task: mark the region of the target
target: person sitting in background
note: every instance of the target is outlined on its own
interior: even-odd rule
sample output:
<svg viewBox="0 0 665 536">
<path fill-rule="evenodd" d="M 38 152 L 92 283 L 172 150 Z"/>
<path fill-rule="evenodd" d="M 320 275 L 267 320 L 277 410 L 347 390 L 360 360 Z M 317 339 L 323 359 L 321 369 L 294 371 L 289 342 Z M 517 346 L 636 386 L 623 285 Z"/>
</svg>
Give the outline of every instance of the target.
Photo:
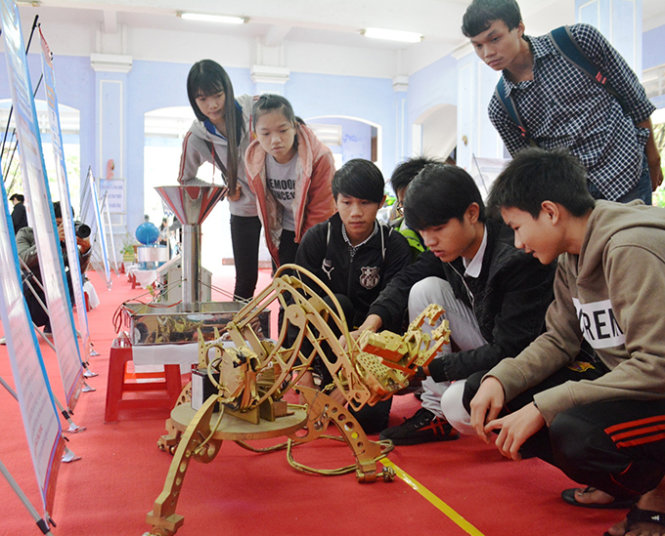
<svg viewBox="0 0 665 536">
<path fill-rule="evenodd" d="M 412 229 L 407 225 L 404 217 L 403 204 L 407 189 L 410 183 L 427 164 L 445 163 L 446 164 L 455 165 L 454 158 L 448 157 L 444 163 L 428 157 L 421 156 L 412 158 L 405 161 L 398 165 L 393 172 L 390 181 L 396 197 L 395 207 L 397 215 L 391 222 L 391 225 L 397 229 L 407 240 L 412 250 L 414 261 L 426 248 L 423 240 L 418 232 Z"/>
<path fill-rule="evenodd" d="M 403 204 L 408 186 L 426 165 L 440 163 L 438 160 L 425 157 L 414 157 L 403 162 L 396 167 L 391 176 L 390 182 L 397 199 L 395 206 L 397 217 L 390 222 L 391 226 L 400 232 L 407 240 L 411 249 L 413 262 L 417 259 L 419 255 L 427 249 L 421 235 L 407 225 L 404 216 Z M 413 393 L 419 399 L 421 398 L 423 391 L 421 379 L 412 378 L 408 387 L 395 394 L 401 395 Z M 403 325 L 407 326 L 409 322 L 408 313 L 406 310 L 404 313 Z"/>
<path fill-rule="evenodd" d="M 297 250 L 295 263 L 311 272 L 324 282 L 335 295 L 342 308 L 350 330 L 354 329 L 365 317 L 370 305 L 397 272 L 410 263 L 411 255 L 408 244 L 402 235 L 387 226 L 378 223 L 376 216 L 384 201 L 384 180 L 380 170 L 370 160 L 352 159 L 345 164 L 335 173 L 332 183 L 332 192 L 338 212 L 325 221 L 314 226 L 306 232 Z M 375 433 L 386 427 L 391 404 L 391 398 L 372 407 L 367 406 L 354 414 L 366 433 Z M 321 386 L 328 385 L 333 379 L 321 359 L 316 359 L 313 367 L 321 379 Z M 389 326 L 394 330 L 399 330 L 400 326 Z"/>
<path fill-rule="evenodd" d="M 428 249 L 412 264 L 402 269 L 389 283 L 370 307 L 368 316 L 352 336 L 357 337 L 365 328 L 375 331 L 400 321 L 407 304 L 411 321 L 431 303 L 439 304 L 445 309 L 455 350 L 449 346 L 422 371 L 423 381 L 422 407 L 402 424 L 384 430 L 379 436 L 400 445 L 455 439 L 459 437 L 452 427 L 470 433 L 469 416 L 462 404 L 463 380 L 478 370 L 485 370 L 506 356 L 525 347 L 542 332 L 546 307 L 551 302 L 554 267 L 542 265 L 513 246 L 513 232 L 500 222 L 486 219 L 484 203 L 475 182 L 467 172 L 456 166 L 433 163 L 425 166 L 408 187 L 404 203 L 406 223 L 421 234 Z"/>
<path fill-rule="evenodd" d="M 412 251 L 413 261 L 426 249 L 421 235 L 412 229 L 406 224 L 403 212 L 403 204 L 407 189 L 412 180 L 417 176 L 424 166 L 430 163 L 434 163 L 437 161 L 424 157 L 410 158 L 396 167 L 391 176 L 390 182 L 397 199 L 396 203 L 397 217 L 390 224 L 403 235 L 407 240 Z"/>
<path fill-rule="evenodd" d="M 16 235 L 17 254 L 37 281 L 31 281 L 31 278 L 27 278 L 23 285 L 23 292 L 34 324 L 39 327 L 43 326 L 45 335 L 52 332 L 48 314 L 41 303 L 46 304 L 45 296 L 41 286 L 42 280 L 34 232 L 31 227 L 23 227 Z M 67 273 L 67 280 L 70 299 L 73 295 L 73 288 L 67 260 L 65 245 L 65 233 L 60 202 L 54 202 L 53 208 L 57 226 L 57 230 L 61 245 Z M 92 250 L 89 237 L 78 236 L 85 233 L 76 232 L 76 236 L 81 274 L 85 273 L 89 263 Z"/>
<path fill-rule="evenodd" d="M 163 217 L 159 227 L 159 245 L 168 245 L 168 235 L 169 231 L 168 220 L 166 217 Z"/>
</svg>

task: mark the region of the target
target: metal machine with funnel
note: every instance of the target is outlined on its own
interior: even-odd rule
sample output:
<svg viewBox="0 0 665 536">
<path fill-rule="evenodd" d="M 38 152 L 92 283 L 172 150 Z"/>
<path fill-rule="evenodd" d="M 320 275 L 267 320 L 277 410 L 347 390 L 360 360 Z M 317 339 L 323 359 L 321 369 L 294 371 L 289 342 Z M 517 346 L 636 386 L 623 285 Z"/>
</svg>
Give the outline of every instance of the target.
<svg viewBox="0 0 665 536">
<path fill-rule="evenodd" d="M 172 210 L 183 228 L 180 263 L 182 277 L 177 281 L 169 280 L 164 292 L 174 285 L 180 285 L 182 292 L 182 298 L 179 302 L 165 304 L 125 303 L 124 305 L 130 316 L 132 345 L 146 345 L 184 343 L 196 341 L 200 330 L 205 339 L 214 337 L 215 328 L 222 330 L 235 313 L 243 307 L 244 303 L 232 301 L 224 302 L 202 301 L 202 297 L 208 290 L 202 276 L 204 270 L 201 265 L 201 225 L 217 203 L 224 197 L 227 188 L 208 184 L 198 185 L 162 186 L 155 188 L 163 200 Z M 267 335 L 269 327 L 269 312 L 266 311 L 260 319 L 262 329 Z"/>
<path fill-rule="evenodd" d="M 181 252 L 182 262 L 182 305 L 189 311 L 196 311 L 201 301 L 201 226 L 214 207 L 225 196 L 226 188 L 214 185 L 207 185 L 203 186 L 161 186 L 155 188 L 163 200 L 173 211 L 176 217 L 183 227 Z"/>
</svg>

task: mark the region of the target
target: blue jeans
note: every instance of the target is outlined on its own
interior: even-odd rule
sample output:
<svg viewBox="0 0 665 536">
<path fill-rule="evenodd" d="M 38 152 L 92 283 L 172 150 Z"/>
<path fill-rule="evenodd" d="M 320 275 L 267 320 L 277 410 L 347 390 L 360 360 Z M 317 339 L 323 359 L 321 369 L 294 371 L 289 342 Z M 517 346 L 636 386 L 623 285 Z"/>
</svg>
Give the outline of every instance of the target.
<svg viewBox="0 0 665 536">
<path fill-rule="evenodd" d="M 636 186 L 631 190 L 616 200 L 617 202 L 626 203 L 635 199 L 642 199 L 646 205 L 652 205 L 652 186 L 649 168 L 646 156 L 644 153 L 642 164 L 642 173 Z M 604 199 L 603 194 L 593 184 L 589 182 L 588 187 L 590 194 L 596 199 Z"/>
<path fill-rule="evenodd" d="M 635 199 L 642 199 L 646 205 L 652 205 L 652 184 L 646 154 L 644 154 L 643 157 L 642 173 L 638 183 L 633 189 L 622 196 L 621 198 L 617 199 L 618 202 L 625 203 Z"/>
</svg>

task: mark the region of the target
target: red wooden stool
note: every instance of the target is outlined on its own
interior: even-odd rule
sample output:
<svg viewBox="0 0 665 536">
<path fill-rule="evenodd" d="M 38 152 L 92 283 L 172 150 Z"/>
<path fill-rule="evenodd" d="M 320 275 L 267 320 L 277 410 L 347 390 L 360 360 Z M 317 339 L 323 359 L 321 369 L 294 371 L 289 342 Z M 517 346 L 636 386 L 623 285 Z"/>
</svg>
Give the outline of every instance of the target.
<svg viewBox="0 0 665 536">
<path fill-rule="evenodd" d="M 105 411 L 105 422 L 114 422 L 118 420 L 118 414 L 120 409 L 147 409 L 162 408 L 170 410 L 174 405 L 182 389 L 180 365 L 174 364 L 164 366 L 164 372 L 154 373 L 127 373 L 127 363 L 132 360 L 132 349 L 130 341 L 125 336 L 118 336 L 112 343 L 109 356 L 109 367 Z M 127 399 L 123 399 L 123 393 L 130 392 L 147 392 L 163 391 L 164 396 Z M 162 378 L 162 381 L 153 381 L 140 383 L 136 380 Z"/>
</svg>

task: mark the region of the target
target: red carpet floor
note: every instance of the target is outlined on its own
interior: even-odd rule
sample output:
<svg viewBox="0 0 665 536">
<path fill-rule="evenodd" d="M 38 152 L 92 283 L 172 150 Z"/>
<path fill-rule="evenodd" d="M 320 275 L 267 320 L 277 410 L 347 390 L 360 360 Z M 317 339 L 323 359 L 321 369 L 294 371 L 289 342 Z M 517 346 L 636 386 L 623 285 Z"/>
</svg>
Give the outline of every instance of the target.
<svg viewBox="0 0 665 536">
<path fill-rule="evenodd" d="M 624 512 L 574 508 L 560 501 L 559 492 L 573 484 L 556 469 L 536 460 L 513 462 L 502 459 L 495 449 L 469 436 L 456 441 L 395 448 L 388 458 L 411 478 L 360 485 L 352 474 L 333 477 L 312 476 L 299 473 L 288 465 L 284 452 L 261 454 L 251 453 L 228 441 L 210 464 L 191 462 L 176 511 L 186 517 L 178 535 L 253 535 L 280 536 L 356 534 L 406 535 L 462 535 L 513 536 L 566 534 L 600 536 L 607 527 L 622 517 Z M 83 433 L 69 435 L 68 447 L 82 460 L 60 466 L 53 517 L 57 524 L 53 535 L 82 536 L 139 536 L 150 528 L 144 518 L 160 492 L 172 457 L 156 448 L 156 441 L 163 432 L 168 410 L 122 412 L 118 423 L 104 424 L 104 411 L 109 349 L 115 334 L 111 318 L 120 303 L 145 292 L 131 287 L 124 276 L 114 276 L 112 291 L 107 291 L 98 274 L 90 275 L 102 304 L 89 313 L 91 338 L 100 356 L 91 358 L 91 368 L 100 376 L 86 380 L 97 391 L 81 395 L 73 420 L 88 429 Z M 17 403 L 0 387 L 5 428 L 0 441 L 0 457 L 41 514 L 41 506 Z M 0 536 L 29 536 L 41 533 L 5 480 L 0 476 Z M 298 461 L 327 469 L 352 463 L 351 453 L 343 444 L 324 440 L 300 447 L 295 454 Z M 410 395 L 395 398 L 392 418 L 395 424 L 418 409 L 417 401 Z M 55 394 L 63 399 L 55 356 L 43 341 L 41 347 Z M 5 346 L 0 347 L 0 376 L 13 385 Z M 213 282 L 229 290 L 234 269 L 225 267 Z M 270 280 L 267 272 L 262 273 L 260 286 Z"/>
</svg>

